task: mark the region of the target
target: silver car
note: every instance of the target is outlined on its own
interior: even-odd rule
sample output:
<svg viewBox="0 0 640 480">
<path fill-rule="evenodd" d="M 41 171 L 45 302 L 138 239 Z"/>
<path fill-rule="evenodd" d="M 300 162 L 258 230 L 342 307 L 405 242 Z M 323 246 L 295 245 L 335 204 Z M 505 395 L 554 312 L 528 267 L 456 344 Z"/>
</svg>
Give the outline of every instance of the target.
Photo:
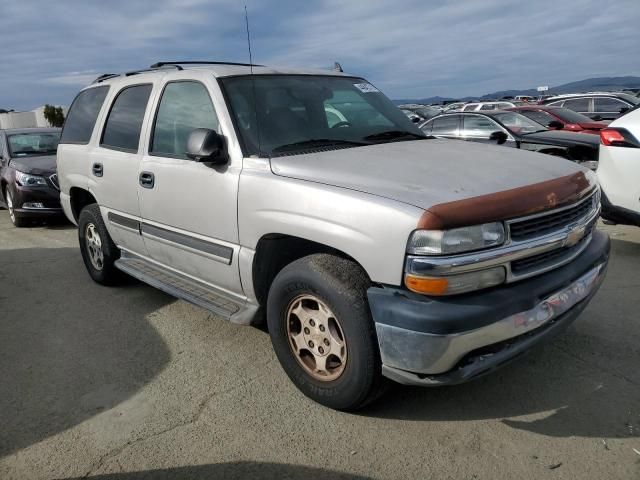
<svg viewBox="0 0 640 480">
<path fill-rule="evenodd" d="M 405 384 L 432 386 L 456 384 L 483 375 L 562 330 L 582 311 L 602 281 L 608 260 L 609 238 L 593 228 L 599 213 L 599 188 L 591 172 L 569 162 L 534 153 L 427 137 L 371 83 L 360 77 L 333 71 L 287 69 L 222 63 L 169 62 L 138 72 L 102 76 L 78 94 L 70 109 L 58 149 L 58 169 L 63 211 L 78 227 L 80 251 L 90 277 L 100 284 L 114 284 L 126 273 L 238 324 L 248 325 L 266 320 L 276 355 L 291 381 L 307 396 L 334 409 L 358 409 L 382 395 L 390 379 Z"/>
</svg>

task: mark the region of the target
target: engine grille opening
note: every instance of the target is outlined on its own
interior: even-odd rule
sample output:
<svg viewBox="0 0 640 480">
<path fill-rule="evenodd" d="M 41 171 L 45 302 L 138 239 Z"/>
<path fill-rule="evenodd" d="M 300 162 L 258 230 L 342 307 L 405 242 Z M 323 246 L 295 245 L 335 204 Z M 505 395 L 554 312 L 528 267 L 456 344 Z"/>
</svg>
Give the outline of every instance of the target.
<svg viewBox="0 0 640 480">
<path fill-rule="evenodd" d="M 588 215 L 593 209 L 597 208 L 597 203 L 596 193 L 593 193 L 589 198 L 569 208 L 533 218 L 514 222 L 510 224 L 510 231 L 511 239 L 515 241 L 523 241 L 542 236 L 562 228 L 575 222 Z"/>
</svg>

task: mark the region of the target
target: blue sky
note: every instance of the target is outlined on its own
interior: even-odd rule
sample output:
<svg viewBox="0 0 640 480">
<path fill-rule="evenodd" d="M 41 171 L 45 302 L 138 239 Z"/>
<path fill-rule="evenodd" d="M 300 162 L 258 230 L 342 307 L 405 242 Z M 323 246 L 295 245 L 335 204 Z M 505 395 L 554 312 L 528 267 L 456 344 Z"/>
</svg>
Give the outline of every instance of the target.
<svg viewBox="0 0 640 480">
<path fill-rule="evenodd" d="M 502 89 L 555 85 L 594 76 L 640 75 L 640 62 L 636 61 L 640 46 L 640 5 L 637 0 L 590 1 L 504 0 L 399 0 L 247 1 L 251 25 L 254 62 L 273 65 L 324 67 L 339 61 L 348 72 L 364 76 L 393 98 L 478 95 Z M 0 86 L 0 108 L 30 109 L 46 103 L 69 104 L 76 92 L 99 74 L 143 68 L 159 60 L 211 59 L 246 62 L 248 58 L 242 0 L 0 0 L 1 37 Z"/>
</svg>

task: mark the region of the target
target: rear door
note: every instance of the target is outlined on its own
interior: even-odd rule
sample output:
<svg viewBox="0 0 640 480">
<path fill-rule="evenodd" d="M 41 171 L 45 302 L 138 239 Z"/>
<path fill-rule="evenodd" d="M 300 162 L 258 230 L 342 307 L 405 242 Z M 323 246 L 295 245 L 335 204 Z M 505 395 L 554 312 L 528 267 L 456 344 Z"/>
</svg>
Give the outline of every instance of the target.
<svg viewBox="0 0 640 480">
<path fill-rule="evenodd" d="M 423 129 L 426 133 L 438 137 L 455 139 L 459 138 L 459 115 L 445 115 L 443 116 L 437 117 L 427 123 Z"/>
<path fill-rule="evenodd" d="M 565 100 L 562 106 L 565 108 L 567 108 L 590 117 L 590 118 L 594 118 L 594 114 L 592 110 L 592 99 L 588 97 L 581 97 L 579 98 L 572 98 Z"/>
<path fill-rule="evenodd" d="M 90 156 L 92 189 L 100 205 L 105 223 L 114 241 L 120 248 L 142 255 L 146 255 L 146 249 L 139 231 L 140 211 L 138 200 L 138 176 L 142 158 L 141 147 L 141 136 L 153 88 L 152 82 L 126 86 L 112 93 L 108 112 L 102 128 L 98 147 L 90 152 Z"/>
</svg>

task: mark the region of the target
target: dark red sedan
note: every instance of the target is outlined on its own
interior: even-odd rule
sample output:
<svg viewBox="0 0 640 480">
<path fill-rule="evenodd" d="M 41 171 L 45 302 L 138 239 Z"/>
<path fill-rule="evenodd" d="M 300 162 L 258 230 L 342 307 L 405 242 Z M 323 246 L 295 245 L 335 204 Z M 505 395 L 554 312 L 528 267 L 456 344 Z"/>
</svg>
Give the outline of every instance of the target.
<svg viewBox="0 0 640 480">
<path fill-rule="evenodd" d="M 551 129 L 563 130 L 586 133 L 599 134 L 599 131 L 607 126 L 606 122 L 595 121 L 584 115 L 566 108 L 542 105 L 528 105 L 507 109 L 518 112 L 536 122 Z"/>
</svg>

